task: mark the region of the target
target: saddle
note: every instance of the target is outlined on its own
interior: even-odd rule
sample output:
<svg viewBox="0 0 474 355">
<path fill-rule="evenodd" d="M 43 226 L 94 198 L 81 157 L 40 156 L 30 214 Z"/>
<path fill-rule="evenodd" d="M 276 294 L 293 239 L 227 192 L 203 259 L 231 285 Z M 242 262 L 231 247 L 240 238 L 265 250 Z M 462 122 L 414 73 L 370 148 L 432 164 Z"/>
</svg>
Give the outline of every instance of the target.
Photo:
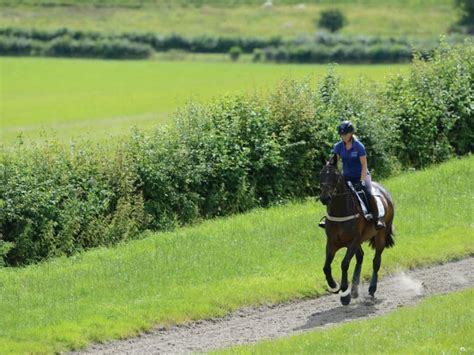
<svg viewBox="0 0 474 355">
<path fill-rule="evenodd" d="M 352 192 L 358 202 L 365 219 L 368 220 L 374 219 L 372 213 L 369 213 L 370 207 L 370 203 L 366 194 L 364 190 L 361 185 L 357 184 L 353 184 L 348 180 L 347 185 Z M 382 200 L 382 196 L 381 191 L 377 188 L 372 188 L 372 194 L 375 198 L 379 217 L 383 217 L 385 214 L 385 209 Z"/>
</svg>

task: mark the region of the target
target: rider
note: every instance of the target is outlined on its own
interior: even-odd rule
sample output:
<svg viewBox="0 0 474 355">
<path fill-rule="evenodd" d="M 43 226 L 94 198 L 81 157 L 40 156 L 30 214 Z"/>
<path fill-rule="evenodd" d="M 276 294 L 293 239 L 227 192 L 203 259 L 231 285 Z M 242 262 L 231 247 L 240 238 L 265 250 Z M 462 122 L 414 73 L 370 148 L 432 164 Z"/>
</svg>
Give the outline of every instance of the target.
<svg viewBox="0 0 474 355">
<path fill-rule="evenodd" d="M 342 157 L 343 169 L 343 175 L 346 181 L 349 181 L 353 184 L 361 184 L 369 202 L 370 206 L 367 207 L 372 211 L 373 219 L 375 222 L 375 228 L 379 230 L 385 227 L 385 224 L 382 217 L 378 217 L 378 210 L 375 199 L 372 194 L 372 187 L 370 173 L 367 167 L 367 160 L 365 147 L 354 135 L 354 125 L 349 121 L 343 121 L 338 127 L 338 132 L 342 140 L 335 144 L 333 151 L 338 160 Z M 325 218 L 319 224 L 323 229 L 325 225 Z"/>
</svg>

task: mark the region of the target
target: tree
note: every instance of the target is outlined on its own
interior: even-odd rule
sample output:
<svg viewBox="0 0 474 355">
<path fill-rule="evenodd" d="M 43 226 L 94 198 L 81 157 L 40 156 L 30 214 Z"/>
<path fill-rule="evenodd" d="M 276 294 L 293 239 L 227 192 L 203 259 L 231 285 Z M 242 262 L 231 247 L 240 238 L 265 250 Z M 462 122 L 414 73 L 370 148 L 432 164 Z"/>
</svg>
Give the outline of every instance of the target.
<svg viewBox="0 0 474 355">
<path fill-rule="evenodd" d="M 234 46 L 229 49 L 229 54 L 232 60 L 233 61 L 237 61 L 242 53 L 242 49 L 241 48 L 237 46 Z"/>
<path fill-rule="evenodd" d="M 472 0 L 455 0 L 455 6 L 461 10 L 461 17 L 459 20 L 458 24 L 464 26 L 474 26 L 474 1 Z"/>
<path fill-rule="evenodd" d="M 338 9 L 330 9 L 322 12 L 320 18 L 317 23 L 318 27 L 325 28 L 332 32 L 336 32 L 345 25 L 347 21 L 343 13 Z"/>
</svg>

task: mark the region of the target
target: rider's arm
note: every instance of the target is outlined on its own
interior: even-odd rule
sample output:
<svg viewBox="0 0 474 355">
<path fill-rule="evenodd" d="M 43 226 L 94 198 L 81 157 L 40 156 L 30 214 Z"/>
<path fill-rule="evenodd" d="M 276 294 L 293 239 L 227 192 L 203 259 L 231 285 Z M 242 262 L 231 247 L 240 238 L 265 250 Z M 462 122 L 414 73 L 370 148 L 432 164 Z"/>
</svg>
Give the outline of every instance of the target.
<svg viewBox="0 0 474 355">
<path fill-rule="evenodd" d="M 367 158 L 365 154 L 364 156 L 360 156 L 360 161 L 362 166 L 361 177 L 361 181 L 364 182 L 365 182 L 367 175 Z"/>
</svg>

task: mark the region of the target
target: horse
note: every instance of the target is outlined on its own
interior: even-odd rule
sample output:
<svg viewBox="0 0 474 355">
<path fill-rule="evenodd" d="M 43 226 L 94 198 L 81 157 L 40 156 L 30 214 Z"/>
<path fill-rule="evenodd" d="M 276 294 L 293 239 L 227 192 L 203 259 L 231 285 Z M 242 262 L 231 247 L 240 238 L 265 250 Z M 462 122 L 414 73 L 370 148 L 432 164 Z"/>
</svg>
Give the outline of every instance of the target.
<svg viewBox="0 0 474 355">
<path fill-rule="evenodd" d="M 325 263 L 323 268 L 330 292 L 340 295 L 340 300 L 343 305 L 348 305 L 352 298 L 358 298 L 358 288 L 364 253 L 362 247 L 362 242 L 369 241 L 370 246 L 376 251 L 373 261 L 373 271 L 368 292 L 373 299 L 377 288 L 378 272 L 381 264 L 381 257 L 383 250 L 394 246 L 393 222 L 394 216 L 394 203 L 391 195 L 385 187 L 378 183 L 372 181 L 373 191 L 378 191 L 385 209 L 384 221 L 386 226 L 377 231 L 373 222 L 366 219 L 353 193 L 348 187 L 344 178 L 339 172 L 336 158 L 332 157 L 320 171 L 320 200 L 327 208 L 325 231 L 327 238 Z M 344 247 L 348 248 L 341 264 L 342 273 L 340 285 L 334 280 L 331 271 L 331 264 L 337 251 Z M 348 276 L 348 271 L 351 260 L 355 254 L 356 264 L 353 275 L 351 289 L 349 289 Z"/>
</svg>

